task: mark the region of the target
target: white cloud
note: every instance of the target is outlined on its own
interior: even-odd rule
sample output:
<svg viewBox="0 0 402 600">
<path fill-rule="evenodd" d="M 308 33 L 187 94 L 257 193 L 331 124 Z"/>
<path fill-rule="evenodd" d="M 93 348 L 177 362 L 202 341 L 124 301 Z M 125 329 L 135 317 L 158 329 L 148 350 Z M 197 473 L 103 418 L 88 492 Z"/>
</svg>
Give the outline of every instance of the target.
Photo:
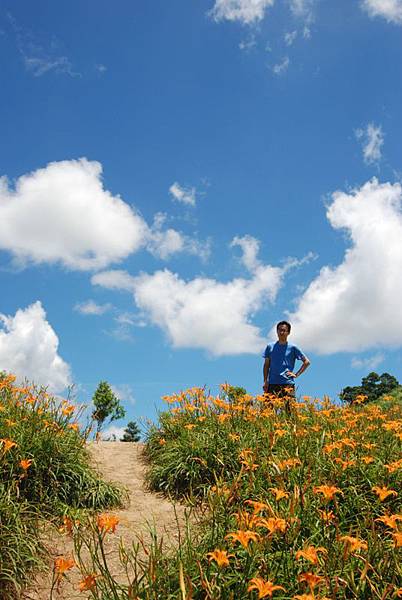
<svg viewBox="0 0 402 600">
<path fill-rule="evenodd" d="M 38 301 L 24 309 L 18 309 L 14 317 L 0 314 L 0 370 L 5 370 L 13 373 L 21 380 L 25 378 L 37 384 L 48 386 L 51 392 L 62 392 L 71 382 L 70 366 L 58 355 L 59 340 L 55 332 L 46 319 L 46 314 L 40 302 Z"/>
<path fill-rule="evenodd" d="M 101 439 L 105 441 L 120 441 L 124 434 L 125 428 L 126 427 L 119 427 L 115 425 L 110 425 L 108 428 L 101 432 Z"/>
<path fill-rule="evenodd" d="M 16 36 L 17 48 L 23 60 L 26 70 L 31 73 L 34 77 L 39 77 L 47 73 L 52 72 L 59 74 L 66 74 L 72 77 L 81 77 L 80 73 L 74 71 L 72 64 L 68 57 L 60 53 L 60 42 L 55 38 L 49 43 L 43 45 L 38 42 L 37 36 L 28 29 L 21 27 L 10 13 L 8 13 L 8 19 Z"/>
<path fill-rule="evenodd" d="M 284 59 L 279 63 L 275 64 L 272 68 L 273 73 L 276 75 L 281 75 L 286 72 L 289 66 L 290 62 L 289 57 L 284 57 Z"/>
<path fill-rule="evenodd" d="M 257 45 L 256 39 L 255 35 L 251 35 L 246 39 L 244 39 L 240 41 L 239 45 L 239 49 L 247 52 L 251 50 Z"/>
<path fill-rule="evenodd" d="M 87 302 L 78 303 L 74 306 L 74 310 L 82 314 L 87 315 L 101 315 L 110 310 L 113 306 L 109 303 L 103 304 L 101 305 L 92 300 L 85 301 Z"/>
<path fill-rule="evenodd" d="M 17 179 L 14 190 L 9 189 L 6 178 L 0 178 L 0 248 L 10 251 L 17 260 L 23 263 L 29 261 L 36 263 L 60 263 L 69 268 L 82 270 L 103 268 L 114 262 L 120 261 L 143 245 L 148 231 L 145 221 L 117 196 L 104 189 L 101 178 L 102 168 L 99 162 L 84 159 L 54 162 L 43 168 Z"/>
<path fill-rule="evenodd" d="M 400 184 L 380 183 L 375 178 L 350 193 L 335 192 L 327 212 L 328 219 L 333 228 L 346 230 L 351 246 L 346 250 L 343 262 L 336 267 L 324 266 L 299 299 L 297 309 L 289 318 L 294 327 L 294 335 L 303 347 L 321 354 L 364 351 L 374 347 L 397 347 L 402 345 L 402 320 L 397 318 L 400 313 L 400 300 L 402 296 L 402 216 L 401 212 L 402 188 Z"/>
<path fill-rule="evenodd" d="M 284 39 L 285 43 L 287 46 L 291 46 L 294 42 L 296 40 L 297 34 L 297 30 L 293 30 L 295 31 L 287 32 L 284 35 Z"/>
<path fill-rule="evenodd" d="M 73 71 L 71 61 L 65 56 L 55 57 L 53 58 L 48 56 L 42 57 L 36 56 L 32 56 L 22 53 L 23 58 L 26 69 L 35 77 L 39 77 L 51 71 L 62 74 L 67 74 L 73 77 L 79 77 L 80 74 Z"/>
<path fill-rule="evenodd" d="M 131 404 L 135 404 L 135 399 L 132 387 L 130 384 L 123 383 L 118 385 L 112 385 L 112 390 L 114 394 L 118 397 L 121 402 L 127 402 Z"/>
<path fill-rule="evenodd" d="M 144 247 L 155 256 L 164 260 L 179 252 L 194 254 L 205 260 L 209 253 L 209 241 L 201 242 L 171 228 L 163 231 L 164 215 L 157 214 L 153 226 L 149 227 L 141 216 L 118 196 L 114 196 L 104 188 L 102 180 L 102 167 L 100 163 L 83 159 L 55 162 L 19 178 L 12 190 L 5 177 L 0 178 L 0 248 L 11 252 L 16 263 L 23 266 L 27 263 L 59 263 L 71 269 L 86 270 L 103 269 L 113 263 L 119 262 Z"/>
<path fill-rule="evenodd" d="M 384 137 L 381 126 L 376 126 L 370 122 L 365 130 L 359 129 L 355 131 L 356 138 L 361 141 L 362 145 L 364 160 L 366 164 L 371 164 L 378 163 L 382 157 L 381 151 L 384 141 Z"/>
<path fill-rule="evenodd" d="M 313 8 L 316 0 L 290 0 L 290 4 L 291 10 L 296 17 L 300 17 L 311 23 L 313 19 Z"/>
<path fill-rule="evenodd" d="M 353 357 L 351 361 L 351 367 L 357 369 L 361 369 L 371 371 L 375 370 L 380 364 L 384 362 L 385 358 L 383 353 L 378 353 L 370 357 L 361 358 L 357 357 Z"/>
<path fill-rule="evenodd" d="M 246 236 L 240 237 L 236 236 L 231 242 L 230 247 L 234 247 L 239 246 L 242 251 L 242 255 L 241 260 L 244 265 L 250 272 L 254 272 L 260 265 L 260 262 L 258 258 L 257 259 L 260 246 L 260 242 L 255 238 L 251 236 L 247 235 Z"/>
<path fill-rule="evenodd" d="M 266 10 L 274 4 L 274 0 L 216 0 L 214 5 L 210 13 L 213 18 L 217 21 L 225 20 L 234 21 L 239 21 L 244 24 L 249 24 L 260 21 L 264 18 Z"/>
<path fill-rule="evenodd" d="M 188 236 L 178 231 L 171 228 L 163 230 L 162 228 L 165 223 L 167 216 L 163 213 L 157 213 L 154 218 L 154 222 L 149 232 L 147 244 L 147 249 L 155 256 L 163 260 L 167 260 L 173 255 L 182 252 L 198 256 L 202 260 L 206 261 L 209 257 L 212 243 L 208 240 L 202 242 L 193 237 Z"/>
<path fill-rule="evenodd" d="M 180 348 L 202 348 L 216 356 L 258 352 L 265 343 L 259 329 L 251 323 L 251 318 L 257 311 L 273 302 L 282 283 L 282 277 L 288 267 L 280 268 L 261 264 L 257 259 L 258 241 L 248 235 L 243 238 L 235 238 L 231 244 L 243 248 L 243 262 L 253 274 L 249 279 L 239 278 L 223 283 L 211 278 L 200 277 L 187 281 L 168 270 L 158 271 L 151 275 L 146 273 L 133 277 L 126 273 L 111 271 L 97 274 L 92 277 L 92 283 L 113 289 L 125 289 L 133 292 L 135 303 L 150 323 L 159 327 L 167 336 L 173 347 Z"/>
<path fill-rule="evenodd" d="M 368 13 L 370 17 L 377 17 L 377 16 L 385 18 L 388 22 L 392 22 L 398 24 L 402 24 L 402 0 L 362 0 L 361 4 L 364 10 Z"/>
<path fill-rule="evenodd" d="M 175 182 L 170 186 L 169 191 L 173 199 L 174 200 L 182 203 L 187 205 L 194 206 L 196 205 L 196 190 L 194 187 L 190 188 L 186 188 L 182 186 L 179 183 Z"/>
<path fill-rule="evenodd" d="M 95 285 L 99 285 L 108 289 L 117 290 L 121 290 L 125 291 L 134 292 L 136 283 L 136 279 L 124 270 L 114 270 L 110 271 L 105 271 L 94 274 L 91 279 L 91 283 Z"/>
<path fill-rule="evenodd" d="M 95 64 L 95 68 L 96 70 L 99 74 L 103 74 L 107 71 L 107 67 L 104 64 L 100 63 L 99 64 Z"/>
</svg>

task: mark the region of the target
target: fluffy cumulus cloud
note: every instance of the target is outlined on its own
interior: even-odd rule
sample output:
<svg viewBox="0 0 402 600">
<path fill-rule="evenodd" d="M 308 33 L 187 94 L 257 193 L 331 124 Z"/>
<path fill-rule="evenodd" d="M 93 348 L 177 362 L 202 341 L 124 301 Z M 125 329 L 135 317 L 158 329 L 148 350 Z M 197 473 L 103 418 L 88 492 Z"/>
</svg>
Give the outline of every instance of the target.
<svg viewBox="0 0 402 600">
<path fill-rule="evenodd" d="M 402 24 L 402 0 L 362 0 L 362 6 L 365 11 L 372 17 L 382 17 L 388 21 L 398 24 Z"/>
<path fill-rule="evenodd" d="M 208 241 L 202 243 L 171 228 L 163 229 L 164 220 L 159 214 L 150 228 L 141 216 L 118 196 L 114 196 L 104 188 L 102 180 L 102 168 L 101 163 L 84 159 L 55 162 L 18 179 L 14 188 L 10 187 L 5 177 L 0 178 L 0 248 L 11 253 L 16 263 L 23 266 L 27 263 L 58 263 L 70 269 L 87 270 L 98 270 L 120 261 L 143 247 L 159 258 L 165 260 L 180 252 L 190 253 L 205 259 L 209 253 Z"/>
<path fill-rule="evenodd" d="M 365 129 L 359 129 L 355 131 L 356 138 L 362 143 L 363 157 L 366 164 L 374 164 L 380 162 L 382 155 L 382 147 L 384 143 L 384 137 L 381 125 L 377 126 L 370 122 Z"/>
<path fill-rule="evenodd" d="M 220 282 L 213 278 L 199 277 L 187 281 L 169 270 L 161 270 L 151 274 L 145 273 L 135 277 L 121 271 L 112 271 L 95 274 L 92 278 L 93 283 L 112 289 L 124 289 L 132 292 L 136 304 L 148 321 L 164 331 L 173 347 L 180 348 L 202 348 L 216 356 L 258 352 L 263 346 L 264 341 L 258 328 L 250 322 L 253 314 L 265 306 L 274 301 L 282 282 L 283 275 L 288 267 L 280 268 L 262 264 L 257 260 L 258 242 L 247 235 L 245 238 L 234 238 L 232 245 L 241 247 L 243 254 L 242 261 L 251 273 L 250 278 L 236 278 L 227 282 Z"/>
<path fill-rule="evenodd" d="M 58 355 L 58 347 L 59 343 L 57 335 L 47 320 L 45 312 L 39 301 L 24 309 L 19 309 L 13 317 L 0 314 L 0 370 L 14 373 L 21 380 L 25 378 L 38 384 L 45 385 L 53 392 L 60 392 L 72 383 L 69 365 Z"/>
<path fill-rule="evenodd" d="M 217 21 L 225 20 L 234 21 L 239 21 L 244 24 L 251 24 L 262 20 L 267 9 L 273 5 L 275 0 L 216 0 L 211 12 L 212 17 Z"/>
<path fill-rule="evenodd" d="M 289 318 L 294 326 L 294 335 L 303 347 L 324 354 L 339 352 L 354 352 L 387 346 L 397 347 L 402 345 L 402 320 L 398 318 L 402 293 L 402 216 L 401 212 L 402 188 L 400 184 L 380 183 L 375 178 L 350 193 L 335 192 L 327 212 L 328 219 L 333 228 L 346 231 L 350 242 L 342 263 L 335 267 L 324 266 L 299 299 L 297 309 Z"/>
<path fill-rule="evenodd" d="M 147 227 L 143 219 L 121 199 L 104 189 L 101 177 L 102 169 L 100 163 L 83 159 L 51 163 L 46 167 L 19 178 L 14 189 L 10 189 L 4 176 L 0 181 L 0 248 L 10 251 L 19 262 L 48 263 L 60 263 L 69 268 L 82 270 L 103 268 L 114 262 L 120 261 L 143 245 L 147 232 Z"/>
</svg>

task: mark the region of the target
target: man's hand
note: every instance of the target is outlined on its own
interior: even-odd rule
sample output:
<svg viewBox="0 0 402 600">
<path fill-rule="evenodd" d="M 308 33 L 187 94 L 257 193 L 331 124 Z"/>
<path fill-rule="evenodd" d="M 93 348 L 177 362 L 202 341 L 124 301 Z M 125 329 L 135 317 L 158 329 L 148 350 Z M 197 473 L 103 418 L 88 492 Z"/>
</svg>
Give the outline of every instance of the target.
<svg viewBox="0 0 402 600">
<path fill-rule="evenodd" d="M 297 374 L 293 373 L 293 372 L 289 370 L 286 372 L 286 376 L 293 379 L 296 378 L 297 378 Z"/>
</svg>

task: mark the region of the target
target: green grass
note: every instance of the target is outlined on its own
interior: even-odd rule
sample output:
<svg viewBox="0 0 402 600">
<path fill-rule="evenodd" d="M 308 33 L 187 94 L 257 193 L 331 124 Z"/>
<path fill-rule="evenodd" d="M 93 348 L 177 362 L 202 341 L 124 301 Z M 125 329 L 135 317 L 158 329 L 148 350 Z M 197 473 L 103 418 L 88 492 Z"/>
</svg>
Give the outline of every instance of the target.
<svg viewBox="0 0 402 600">
<path fill-rule="evenodd" d="M 234 600 L 270 597 L 270 585 L 282 586 L 271 591 L 277 599 L 330 600 L 387 600 L 402 596 L 402 521 L 386 522 L 393 515 L 402 515 L 402 405 L 389 399 L 386 409 L 374 404 L 344 408 L 332 405 L 327 398 L 318 403 L 306 398 L 295 406 L 289 418 L 278 403 L 272 409 L 265 398 L 244 396 L 232 402 L 224 387 L 220 398 L 208 398 L 202 390 L 192 390 L 167 399 L 174 408 L 160 415 L 159 424 L 149 429 L 146 450 L 149 461 L 149 482 L 153 489 L 187 499 L 201 517 L 201 524 L 184 532 L 177 552 L 164 553 L 157 536 L 142 559 L 137 548 L 122 551 L 122 559 L 127 568 L 129 584 L 117 583 L 101 556 L 102 538 L 95 526 L 90 546 L 94 572 L 103 571 L 91 593 L 92 598 L 157 600 Z M 225 553 L 227 565 L 218 565 L 217 550 Z M 242 545 L 239 540 L 245 531 L 252 539 Z M 322 491 L 330 491 L 332 485 L 336 490 L 327 500 Z M 381 487 L 391 492 L 380 500 Z M 278 490 L 284 493 L 284 498 L 277 498 Z"/>
<path fill-rule="evenodd" d="M 45 520 L 58 525 L 63 515 L 82 510 L 99 510 L 111 506 L 121 506 L 123 495 L 120 487 L 104 482 L 90 465 L 89 456 L 86 446 L 86 434 L 78 429 L 76 409 L 69 401 L 62 402 L 47 394 L 45 390 L 32 386 L 16 387 L 12 378 L 2 374 L 0 380 L 0 451 L 0 598 L 6 600 L 17 596 L 34 568 L 41 566 L 45 551 L 40 539 L 40 525 Z"/>
</svg>

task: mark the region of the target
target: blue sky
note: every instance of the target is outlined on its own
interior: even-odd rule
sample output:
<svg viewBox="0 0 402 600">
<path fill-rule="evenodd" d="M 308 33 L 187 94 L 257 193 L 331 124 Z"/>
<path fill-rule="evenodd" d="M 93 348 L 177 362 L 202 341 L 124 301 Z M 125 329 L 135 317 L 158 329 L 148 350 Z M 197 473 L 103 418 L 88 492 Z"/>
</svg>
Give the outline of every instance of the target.
<svg viewBox="0 0 402 600">
<path fill-rule="evenodd" d="M 390 372 L 401 380 L 402 321 L 399 316 L 402 287 L 401 143 L 402 125 L 401 102 L 402 0 L 179 0 L 148 2 L 72 2 L 68 4 L 4 0 L 0 12 L 1 133 L 0 156 L 0 367 L 45 384 L 57 393 L 75 382 L 79 401 L 88 403 L 100 379 L 109 381 L 121 398 L 130 418 L 155 418 L 161 396 L 191 386 L 205 386 L 214 393 L 225 380 L 256 394 L 262 390 L 262 352 L 278 319 L 289 318 L 293 325 L 292 338 L 312 360 L 312 366 L 298 381 L 300 394 L 336 396 L 345 385 L 356 384 L 372 369 Z"/>
</svg>

